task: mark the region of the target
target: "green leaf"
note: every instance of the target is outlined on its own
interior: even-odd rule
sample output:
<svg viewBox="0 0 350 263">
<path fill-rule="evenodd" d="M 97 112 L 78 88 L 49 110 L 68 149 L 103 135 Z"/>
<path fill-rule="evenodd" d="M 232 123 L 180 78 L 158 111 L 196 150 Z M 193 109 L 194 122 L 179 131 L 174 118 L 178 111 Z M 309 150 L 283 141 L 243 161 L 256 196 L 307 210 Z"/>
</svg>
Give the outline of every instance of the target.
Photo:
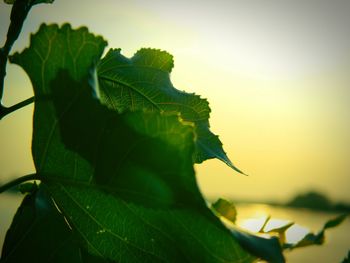
<svg viewBox="0 0 350 263">
<path fill-rule="evenodd" d="M 241 173 L 232 163 L 227 156 L 218 137 L 209 130 L 209 117 L 210 109 L 207 101 L 194 94 L 185 93 L 174 88 L 169 77 L 174 64 L 172 56 L 166 52 L 154 49 L 141 49 L 130 59 L 127 58 L 120 54 L 120 49 L 110 49 L 106 56 L 101 60 L 98 66 L 98 78 L 100 86 L 101 98 L 101 102 L 118 112 L 142 110 L 146 109 L 151 111 L 170 112 L 180 112 L 183 119 L 194 123 L 197 136 L 196 145 L 196 150 L 194 154 L 194 161 L 200 163 L 207 159 L 214 158 L 218 158 L 237 171 Z"/>
<path fill-rule="evenodd" d="M 323 227 L 317 234 L 311 233 L 306 234 L 300 241 L 294 244 L 286 244 L 285 243 L 284 248 L 292 249 L 300 247 L 304 247 L 312 245 L 320 245 L 324 243 L 325 239 L 325 233 L 326 229 L 332 228 L 337 226 L 343 222 L 347 216 L 347 214 L 343 214 L 343 215 L 338 216 L 333 219 L 331 219 L 325 223 Z"/>
<path fill-rule="evenodd" d="M 31 194 L 26 195 L 22 203 L 15 214 L 13 221 L 6 235 L 4 245 L 2 251 L 1 262 L 5 263 L 12 262 L 28 262 L 35 259 L 35 262 L 82 262 L 80 259 L 80 250 L 74 238 L 73 233 L 67 224 L 63 216 L 59 213 L 54 204 L 48 195 L 44 188 L 39 189 L 41 190 L 36 190 Z"/>
<path fill-rule="evenodd" d="M 345 214 L 341 214 L 343 215 L 340 215 L 326 222 L 323 228 L 323 230 L 324 230 L 335 227 L 342 223 L 346 218 L 349 215 Z"/>
<path fill-rule="evenodd" d="M 219 198 L 216 202 L 212 204 L 212 207 L 216 213 L 230 221 L 230 222 L 235 223 L 237 215 L 237 212 L 235 207 L 233 203 L 221 198 Z"/>
<path fill-rule="evenodd" d="M 220 198 L 216 202 L 212 204 L 212 209 L 218 214 L 232 223 L 229 227 L 232 233 L 236 238 L 240 245 L 252 254 L 259 258 L 266 260 L 270 262 L 284 262 L 284 258 L 281 251 L 281 247 L 276 237 L 268 237 L 270 238 L 263 237 L 250 233 L 239 228 L 235 224 L 237 213 L 236 209 L 233 203 L 227 200 Z M 265 221 L 265 225 L 270 218 L 269 216 Z"/>
<path fill-rule="evenodd" d="M 350 263 L 350 251 L 349 249 L 347 257 L 346 256 L 342 262 L 343 263 Z"/>
<path fill-rule="evenodd" d="M 284 257 L 281 251 L 281 247 L 278 238 L 274 237 L 265 238 L 242 230 L 232 226 L 231 231 L 238 241 L 239 241 L 240 245 L 252 254 L 262 259 L 267 261 L 276 263 L 285 262 Z"/>
<path fill-rule="evenodd" d="M 105 41 L 88 33 L 86 29 L 73 30 L 65 24 L 61 29 L 56 26 L 42 26 L 37 34 L 31 38 L 31 46 L 19 54 L 15 54 L 10 60 L 23 67 L 32 81 L 36 98 L 34 114 L 33 149 L 34 162 L 38 173 L 42 175 L 42 181 L 48 188 L 56 203 L 78 236 L 87 253 L 116 262 L 252 262 L 254 258 L 241 248 L 231 233 L 207 207 L 200 193 L 195 179 L 192 158 L 194 152 L 195 136 L 193 124 L 184 121 L 177 115 L 166 113 L 137 112 L 120 114 L 100 103 L 98 96 L 100 92 L 95 78 L 94 63 L 103 52 Z"/>
</svg>

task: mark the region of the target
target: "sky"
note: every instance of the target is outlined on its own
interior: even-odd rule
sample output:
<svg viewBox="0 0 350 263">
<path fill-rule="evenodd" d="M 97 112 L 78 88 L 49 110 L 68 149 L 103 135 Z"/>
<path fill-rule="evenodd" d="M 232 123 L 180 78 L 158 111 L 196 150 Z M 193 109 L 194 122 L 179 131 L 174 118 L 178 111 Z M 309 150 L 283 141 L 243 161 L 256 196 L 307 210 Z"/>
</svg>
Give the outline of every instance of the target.
<svg viewBox="0 0 350 263">
<path fill-rule="evenodd" d="M 250 176 L 245 176 L 235 172 L 218 160 L 210 160 L 196 166 L 198 184 L 207 197 L 226 197 L 236 199 L 288 201 L 294 194 L 313 190 L 322 191 L 333 200 L 350 202 L 349 186 L 350 182 L 350 26 L 350 1 L 344 0 L 263 0 L 172 1 L 168 0 L 121 0 L 79 1 L 57 0 L 53 5 L 36 5 L 30 13 L 18 42 L 14 46 L 13 51 L 20 51 L 29 44 L 29 34 L 36 32 L 41 23 L 59 23 L 70 22 L 74 27 L 87 26 L 91 32 L 102 35 L 109 43 L 108 48 L 121 48 L 123 54 L 130 57 L 141 47 L 151 47 L 165 50 L 174 55 L 175 67 L 171 74 L 172 81 L 177 89 L 197 93 L 208 99 L 212 110 L 210 121 L 212 131 L 219 135 L 225 150 L 235 165 Z M 29 106 L 0 121 L 0 182 L 34 172 L 30 149 L 33 106 Z M 11 105 L 33 95 L 29 80 L 21 69 L 14 65 L 9 65 L 5 86 L 4 105 Z M 9 20 L 10 7 L 0 1 L 0 46 L 4 43 Z"/>
</svg>

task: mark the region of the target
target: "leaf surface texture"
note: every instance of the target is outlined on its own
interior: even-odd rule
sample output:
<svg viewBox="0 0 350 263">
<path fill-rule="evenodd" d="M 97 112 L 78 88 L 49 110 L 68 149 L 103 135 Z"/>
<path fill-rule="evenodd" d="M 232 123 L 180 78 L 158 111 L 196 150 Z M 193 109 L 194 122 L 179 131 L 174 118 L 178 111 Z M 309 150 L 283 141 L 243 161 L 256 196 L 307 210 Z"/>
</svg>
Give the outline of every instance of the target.
<svg viewBox="0 0 350 263">
<path fill-rule="evenodd" d="M 117 262 L 252 262 L 253 258 L 239 246 L 235 238 L 209 210 L 198 188 L 193 167 L 193 156 L 196 149 L 196 125 L 181 113 L 165 111 L 153 111 L 147 107 L 137 111 L 126 109 L 121 113 L 105 104 L 103 92 L 99 87 L 95 67 L 106 45 L 104 40 L 89 33 L 86 28 L 74 30 L 68 25 L 60 27 L 43 25 L 31 39 L 31 45 L 20 54 L 16 54 L 11 58 L 11 62 L 18 64 L 27 72 L 33 84 L 36 100 L 34 114 L 34 125 L 32 151 L 37 172 L 42 176 L 42 181 L 73 229 L 86 252 L 101 259 Z M 163 70 L 170 69 L 164 65 Z M 105 86 L 105 90 L 113 87 Z M 139 74 L 144 74 L 141 69 Z"/>
</svg>

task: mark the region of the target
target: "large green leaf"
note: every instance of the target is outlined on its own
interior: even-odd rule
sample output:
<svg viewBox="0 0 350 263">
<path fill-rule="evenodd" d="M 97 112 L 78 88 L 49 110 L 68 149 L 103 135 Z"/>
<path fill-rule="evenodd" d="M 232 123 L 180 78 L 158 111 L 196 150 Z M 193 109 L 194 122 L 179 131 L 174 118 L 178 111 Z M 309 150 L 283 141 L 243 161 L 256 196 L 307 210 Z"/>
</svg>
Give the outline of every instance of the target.
<svg viewBox="0 0 350 263">
<path fill-rule="evenodd" d="M 16 262 L 28 262 L 31 258 L 38 262 L 82 262 L 80 259 L 80 251 L 78 246 L 74 239 L 73 233 L 66 223 L 62 215 L 57 210 L 44 189 L 41 189 L 30 194 L 26 195 L 22 203 L 18 209 L 11 225 L 7 232 L 2 252 L 1 262 L 5 263 Z"/>
<path fill-rule="evenodd" d="M 43 183 L 47 186 L 57 205 L 75 231 L 87 252 L 100 258 L 112 260 L 116 262 L 250 262 L 254 259 L 239 246 L 236 240 L 207 207 L 197 187 L 192 160 L 194 151 L 195 137 L 193 125 L 184 121 L 177 115 L 155 112 L 137 112 L 120 114 L 100 103 L 98 99 L 99 89 L 95 79 L 94 64 L 102 53 L 106 43 L 100 38 L 94 36 L 85 29 L 73 30 L 65 24 L 61 29 L 56 26 L 42 26 L 37 34 L 32 37 L 30 46 L 20 54 L 15 54 L 10 60 L 23 67 L 32 81 L 36 98 L 34 116 L 33 147 L 33 156 L 37 172 L 41 174 Z"/>
<path fill-rule="evenodd" d="M 173 65 L 173 57 L 164 51 L 153 49 L 141 49 L 130 59 L 126 58 L 120 53 L 120 49 L 111 49 L 98 65 L 98 76 L 101 94 L 101 102 L 110 108 L 122 112 L 129 110 L 133 111 L 147 109 L 152 111 L 171 112 L 180 112 L 182 118 L 195 124 L 195 130 L 197 135 L 196 148 L 194 156 L 194 161 L 200 163 L 207 159 L 213 158 L 217 158 L 223 161 L 232 168 L 241 173 L 232 163 L 227 156 L 218 137 L 209 130 L 209 117 L 210 109 L 207 101 L 194 94 L 185 93 L 174 88 L 169 78 Z"/>
<path fill-rule="evenodd" d="M 40 186 L 39 190 L 36 185 L 32 185 L 30 193 L 25 196 L 15 215 L 12 223 L 6 235 L 1 257 L 0 261 L 3 263 L 33 262 L 46 262 L 59 263 L 64 262 L 87 263 L 103 263 L 108 262 L 90 254 L 81 248 L 78 241 L 78 237 L 70 227 L 61 213 L 57 209 L 47 191 L 45 186 Z M 28 189 L 28 185 L 24 188 Z"/>
</svg>

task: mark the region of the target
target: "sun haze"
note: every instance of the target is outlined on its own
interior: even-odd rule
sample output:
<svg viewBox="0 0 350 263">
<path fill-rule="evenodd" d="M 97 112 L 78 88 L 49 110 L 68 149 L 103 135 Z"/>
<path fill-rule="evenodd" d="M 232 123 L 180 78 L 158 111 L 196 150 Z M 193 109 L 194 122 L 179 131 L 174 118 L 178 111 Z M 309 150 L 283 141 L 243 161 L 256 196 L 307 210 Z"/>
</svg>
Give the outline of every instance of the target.
<svg viewBox="0 0 350 263">
<path fill-rule="evenodd" d="M 317 0 L 297 1 L 258 0 L 240 1 L 169 1 L 165 0 L 143 1 L 86 1 L 68 1 L 60 0 L 51 5 L 37 5 L 33 9 L 13 50 L 19 51 L 29 44 L 29 32 L 36 32 L 40 23 L 63 23 L 69 21 L 75 27 L 83 25 L 88 26 L 90 31 L 103 36 L 109 43 L 109 47 L 121 48 L 124 55 L 130 56 L 141 47 L 151 47 L 166 50 L 174 55 L 175 65 L 171 78 L 178 89 L 199 94 L 208 99 L 212 110 L 210 121 L 212 131 L 219 135 L 228 155 L 236 166 L 246 172 L 249 176 L 240 175 L 218 160 L 211 160 L 196 166 L 198 182 L 204 193 L 209 196 L 222 196 L 244 199 L 264 200 L 273 199 L 286 200 L 296 193 L 313 189 L 321 191 L 329 195 L 332 199 L 350 201 L 348 190 L 350 169 L 348 159 L 350 155 L 350 27 L 350 2 Z M 30 151 L 31 123 L 33 106 L 29 106 L 0 121 L 1 172 L 0 180 L 4 181 L 10 178 L 34 172 Z M 19 67 L 10 64 L 6 81 L 4 104 L 11 105 L 32 95 L 29 79 Z M 5 39 L 10 7 L 0 2 L 1 46 Z"/>
</svg>

